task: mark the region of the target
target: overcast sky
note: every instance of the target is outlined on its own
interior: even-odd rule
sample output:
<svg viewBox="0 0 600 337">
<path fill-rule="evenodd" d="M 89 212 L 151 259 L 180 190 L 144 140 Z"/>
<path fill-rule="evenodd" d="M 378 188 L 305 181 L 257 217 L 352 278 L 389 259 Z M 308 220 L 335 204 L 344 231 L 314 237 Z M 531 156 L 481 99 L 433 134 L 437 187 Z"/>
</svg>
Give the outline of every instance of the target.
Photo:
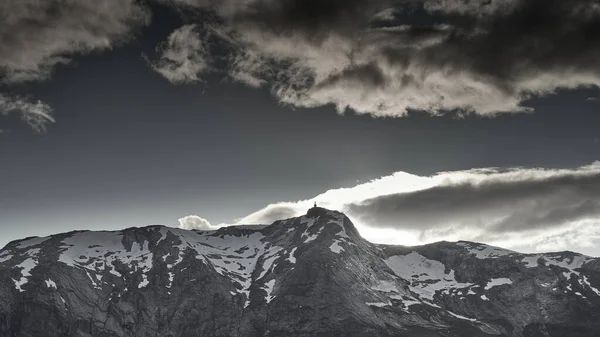
<svg viewBox="0 0 600 337">
<path fill-rule="evenodd" d="M 227 0 L 217 1 L 201 0 L 4 0 L 0 8 L 0 110 L 0 247 L 12 239 L 79 229 L 114 229 L 151 224 L 203 228 L 240 223 L 269 223 L 276 219 L 302 214 L 314 202 L 348 213 L 364 236 L 372 241 L 410 245 L 442 240 L 475 240 L 524 251 L 573 250 L 600 256 L 600 34 L 600 4 L 594 0 Z"/>
</svg>

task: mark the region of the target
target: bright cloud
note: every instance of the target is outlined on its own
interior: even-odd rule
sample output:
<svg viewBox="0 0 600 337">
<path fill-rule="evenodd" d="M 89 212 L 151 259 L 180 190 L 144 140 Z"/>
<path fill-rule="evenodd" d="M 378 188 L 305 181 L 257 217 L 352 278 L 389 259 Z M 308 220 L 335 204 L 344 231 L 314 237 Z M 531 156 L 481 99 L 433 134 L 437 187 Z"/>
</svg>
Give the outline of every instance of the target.
<svg viewBox="0 0 600 337">
<path fill-rule="evenodd" d="M 199 216 L 195 215 L 190 215 L 179 219 L 179 224 L 180 222 L 179 228 L 190 230 L 212 230 L 217 228 L 215 226 L 211 225 L 209 221 Z"/>
<path fill-rule="evenodd" d="M 426 177 L 400 172 L 352 187 L 329 190 L 309 200 L 272 204 L 239 220 L 239 223 L 256 223 L 267 224 L 279 219 L 304 214 L 314 201 L 324 207 L 341 210 L 351 217 L 364 237 L 372 241 L 382 243 L 414 245 L 443 240 L 472 240 L 509 247 L 519 247 L 531 250 L 552 250 L 591 247 L 600 237 L 600 161 L 591 165 L 573 169 L 527 169 L 523 168 L 501 169 L 491 168 L 439 173 L 435 175 Z"/>
</svg>

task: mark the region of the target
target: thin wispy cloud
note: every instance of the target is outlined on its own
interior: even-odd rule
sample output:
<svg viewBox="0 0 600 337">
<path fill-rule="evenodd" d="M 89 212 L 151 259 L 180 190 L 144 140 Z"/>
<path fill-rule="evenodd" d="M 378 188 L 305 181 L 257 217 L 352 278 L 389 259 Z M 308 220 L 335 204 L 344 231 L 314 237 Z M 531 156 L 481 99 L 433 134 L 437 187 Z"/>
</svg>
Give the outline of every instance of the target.
<svg viewBox="0 0 600 337">
<path fill-rule="evenodd" d="M 47 125 L 54 122 L 52 115 L 52 110 L 50 106 L 44 102 L 31 100 L 17 96 L 11 96 L 0 93 L 0 115 L 7 115 L 13 113 L 19 114 L 23 120 L 31 126 L 35 131 L 44 131 Z"/>
<path fill-rule="evenodd" d="M 167 40 L 156 48 L 160 55 L 159 59 L 155 61 L 149 61 L 151 67 L 171 82 L 176 84 L 195 83 L 201 80 L 200 76 L 204 73 L 210 71 L 212 59 L 208 39 L 209 34 L 200 35 L 197 25 L 193 24 L 183 26 L 171 33 Z"/>
</svg>

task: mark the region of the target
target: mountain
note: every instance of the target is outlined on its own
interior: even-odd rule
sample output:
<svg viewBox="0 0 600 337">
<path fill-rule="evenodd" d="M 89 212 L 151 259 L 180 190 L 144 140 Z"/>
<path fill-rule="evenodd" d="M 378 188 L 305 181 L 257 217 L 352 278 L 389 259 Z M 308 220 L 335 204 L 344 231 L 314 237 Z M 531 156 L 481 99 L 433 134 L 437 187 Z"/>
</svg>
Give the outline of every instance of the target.
<svg viewBox="0 0 600 337">
<path fill-rule="evenodd" d="M 191 231 L 161 226 L 127 229 L 120 231 L 77 231 L 40 238 L 36 237 L 12 242 L 0 251 L 0 336 L 92 336 L 96 337 L 121 336 L 427 336 L 557 336 L 600 336 L 600 260 L 570 252 L 546 254 L 523 254 L 472 242 L 443 242 L 417 247 L 376 245 L 364 240 L 344 213 L 314 207 L 304 216 L 278 221 L 268 226 L 227 227 L 214 231 Z"/>
</svg>

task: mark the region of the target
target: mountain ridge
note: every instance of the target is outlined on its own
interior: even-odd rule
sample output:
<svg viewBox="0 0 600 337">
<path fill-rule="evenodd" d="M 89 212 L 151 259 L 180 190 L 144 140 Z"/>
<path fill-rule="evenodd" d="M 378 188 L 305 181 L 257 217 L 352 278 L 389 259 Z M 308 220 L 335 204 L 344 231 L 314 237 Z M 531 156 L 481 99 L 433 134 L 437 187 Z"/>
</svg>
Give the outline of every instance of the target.
<svg viewBox="0 0 600 337">
<path fill-rule="evenodd" d="M 442 242 L 414 247 L 373 244 L 362 238 L 350 220 L 342 213 L 314 207 L 304 216 L 281 220 L 262 228 L 225 227 L 214 231 L 191 231 L 157 225 L 129 228 L 119 231 L 79 231 L 13 241 L 0 250 L 0 335 L 7 336 L 382 336 L 567 336 L 569 330 L 577 331 L 577 336 L 596 336 L 600 330 L 597 310 L 600 306 L 600 263 L 597 259 L 571 252 L 524 254 L 472 242 Z"/>
</svg>

